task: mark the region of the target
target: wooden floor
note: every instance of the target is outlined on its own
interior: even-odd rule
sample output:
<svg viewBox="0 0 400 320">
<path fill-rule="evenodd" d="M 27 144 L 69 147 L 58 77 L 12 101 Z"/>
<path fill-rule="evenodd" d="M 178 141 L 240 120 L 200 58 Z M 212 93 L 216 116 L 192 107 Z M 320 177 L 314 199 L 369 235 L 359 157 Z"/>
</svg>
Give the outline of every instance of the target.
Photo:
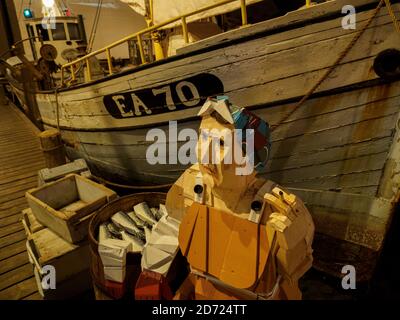
<svg viewBox="0 0 400 320">
<path fill-rule="evenodd" d="M 36 300 L 41 298 L 38 292 L 33 272 L 33 266 L 29 263 L 25 245 L 26 237 L 21 221 L 21 210 L 28 206 L 24 196 L 27 190 L 37 186 L 37 174 L 38 170 L 46 167 L 37 136 L 38 130 L 15 106 L 0 104 L 0 300 L 9 299 L 15 300 L 20 299 Z"/>
</svg>

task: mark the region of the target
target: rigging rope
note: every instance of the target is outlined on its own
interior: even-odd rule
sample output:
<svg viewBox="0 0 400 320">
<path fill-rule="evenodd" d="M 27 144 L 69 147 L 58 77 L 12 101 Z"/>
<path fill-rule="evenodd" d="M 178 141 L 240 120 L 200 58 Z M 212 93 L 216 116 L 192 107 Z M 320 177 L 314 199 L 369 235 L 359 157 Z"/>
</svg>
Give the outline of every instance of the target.
<svg viewBox="0 0 400 320">
<path fill-rule="evenodd" d="M 285 116 L 275 125 L 271 125 L 271 131 L 273 131 L 278 127 L 284 122 L 299 109 L 327 78 L 338 65 L 345 57 L 362 35 L 369 26 L 380 10 L 385 2 L 390 14 L 390 10 L 394 14 L 389 0 L 381 0 L 369 19 L 363 27 L 352 39 L 345 49 L 339 56 L 333 64 L 325 73 L 320 79 L 303 97 L 286 116 Z M 394 20 L 398 21 L 394 16 Z M 395 28 L 397 24 L 395 22 Z"/>
<path fill-rule="evenodd" d="M 89 41 L 87 49 L 87 53 L 90 53 L 92 49 L 94 42 L 96 34 L 101 11 L 103 0 L 99 0 L 98 3 L 95 16 L 92 27 L 89 39 Z"/>
<path fill-rule="evenodd" d="M 391 4 L 390 0 L 385 0 L 385 3 L 390 16 L 391 16 L 392 21 L 394 25 L 394 27 L 399 34 L 400 34 L 400 26 L 395 14 L 391 5 Z"/>
<path fill-rule="evenodd" d="M 22 14 L 22 9 L 24 2 L 24 0 L 21 0 L 20 4 L 18 17 L 18 21 L 20 21 Z"/>
<path fill-rule="evenodd" d="M 56 107 L 56 111 L 57 123 L 57 128 L 60 132 L 60 122 L 59 111 L 59 107 L 58 92 L 59 88 L 57 87 L 55 90 Z"/>
</svg>

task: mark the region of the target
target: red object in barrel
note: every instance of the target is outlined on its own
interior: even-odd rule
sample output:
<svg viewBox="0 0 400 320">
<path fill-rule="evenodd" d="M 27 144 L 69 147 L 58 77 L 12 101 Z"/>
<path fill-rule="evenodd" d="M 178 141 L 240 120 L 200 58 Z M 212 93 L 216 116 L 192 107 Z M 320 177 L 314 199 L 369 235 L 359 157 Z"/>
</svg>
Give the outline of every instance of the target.
<svg viewBox="0 0 400 320">
<path fill-rule="evenodd" d="M 158 273 L 146 270 L 144 270 L 140 275 L 135 288 L 135 300 L 172 300 L 173 295 L 165 277 Z"/>
<path fill-rule="evenodd" d="M 113 281 L 107 280 L 105 280 L 104 285 L 106 287 L 107 291 L 108 294 L 115 299 L 120 299 L 124 296 L 126 289 L 125 281 L 124 283 L 118 283 Z"/>
</svg>

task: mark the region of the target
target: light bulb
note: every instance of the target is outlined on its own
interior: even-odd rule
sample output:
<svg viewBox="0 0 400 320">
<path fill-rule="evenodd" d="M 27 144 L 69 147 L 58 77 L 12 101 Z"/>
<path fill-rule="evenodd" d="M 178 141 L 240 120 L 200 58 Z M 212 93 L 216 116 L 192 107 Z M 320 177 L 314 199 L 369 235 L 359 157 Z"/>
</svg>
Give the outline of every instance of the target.
<svg viewBox="0 0 400 320">
<path fill-rule="evenodd" d="M 48 8 L 52 8 L 54 5 L 54 0 L 42 0 L 43 5 Z"/>
</svg>

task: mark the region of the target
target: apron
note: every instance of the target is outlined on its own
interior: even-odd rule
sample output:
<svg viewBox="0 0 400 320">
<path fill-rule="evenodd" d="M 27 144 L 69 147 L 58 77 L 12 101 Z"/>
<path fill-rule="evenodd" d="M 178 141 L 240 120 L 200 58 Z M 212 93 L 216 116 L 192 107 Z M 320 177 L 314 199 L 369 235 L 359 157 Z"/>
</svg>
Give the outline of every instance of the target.
<svg viewBox="0 0 400 320">
<path fill-rule="evenodd" d="M 267 227 L 259 223 L 255 223 L 226 212 L 194 202 L 188 209 L 181 222 L 179 233 L 179 245 L 182 253 L 187 259 L 192 268 L 205 275 L 213 277 L 232 287 L 240 289 L 250 289 L 257 285 L 265 269 L 270 251 L 271 243 L 267 236 Z"/>
</svg>

